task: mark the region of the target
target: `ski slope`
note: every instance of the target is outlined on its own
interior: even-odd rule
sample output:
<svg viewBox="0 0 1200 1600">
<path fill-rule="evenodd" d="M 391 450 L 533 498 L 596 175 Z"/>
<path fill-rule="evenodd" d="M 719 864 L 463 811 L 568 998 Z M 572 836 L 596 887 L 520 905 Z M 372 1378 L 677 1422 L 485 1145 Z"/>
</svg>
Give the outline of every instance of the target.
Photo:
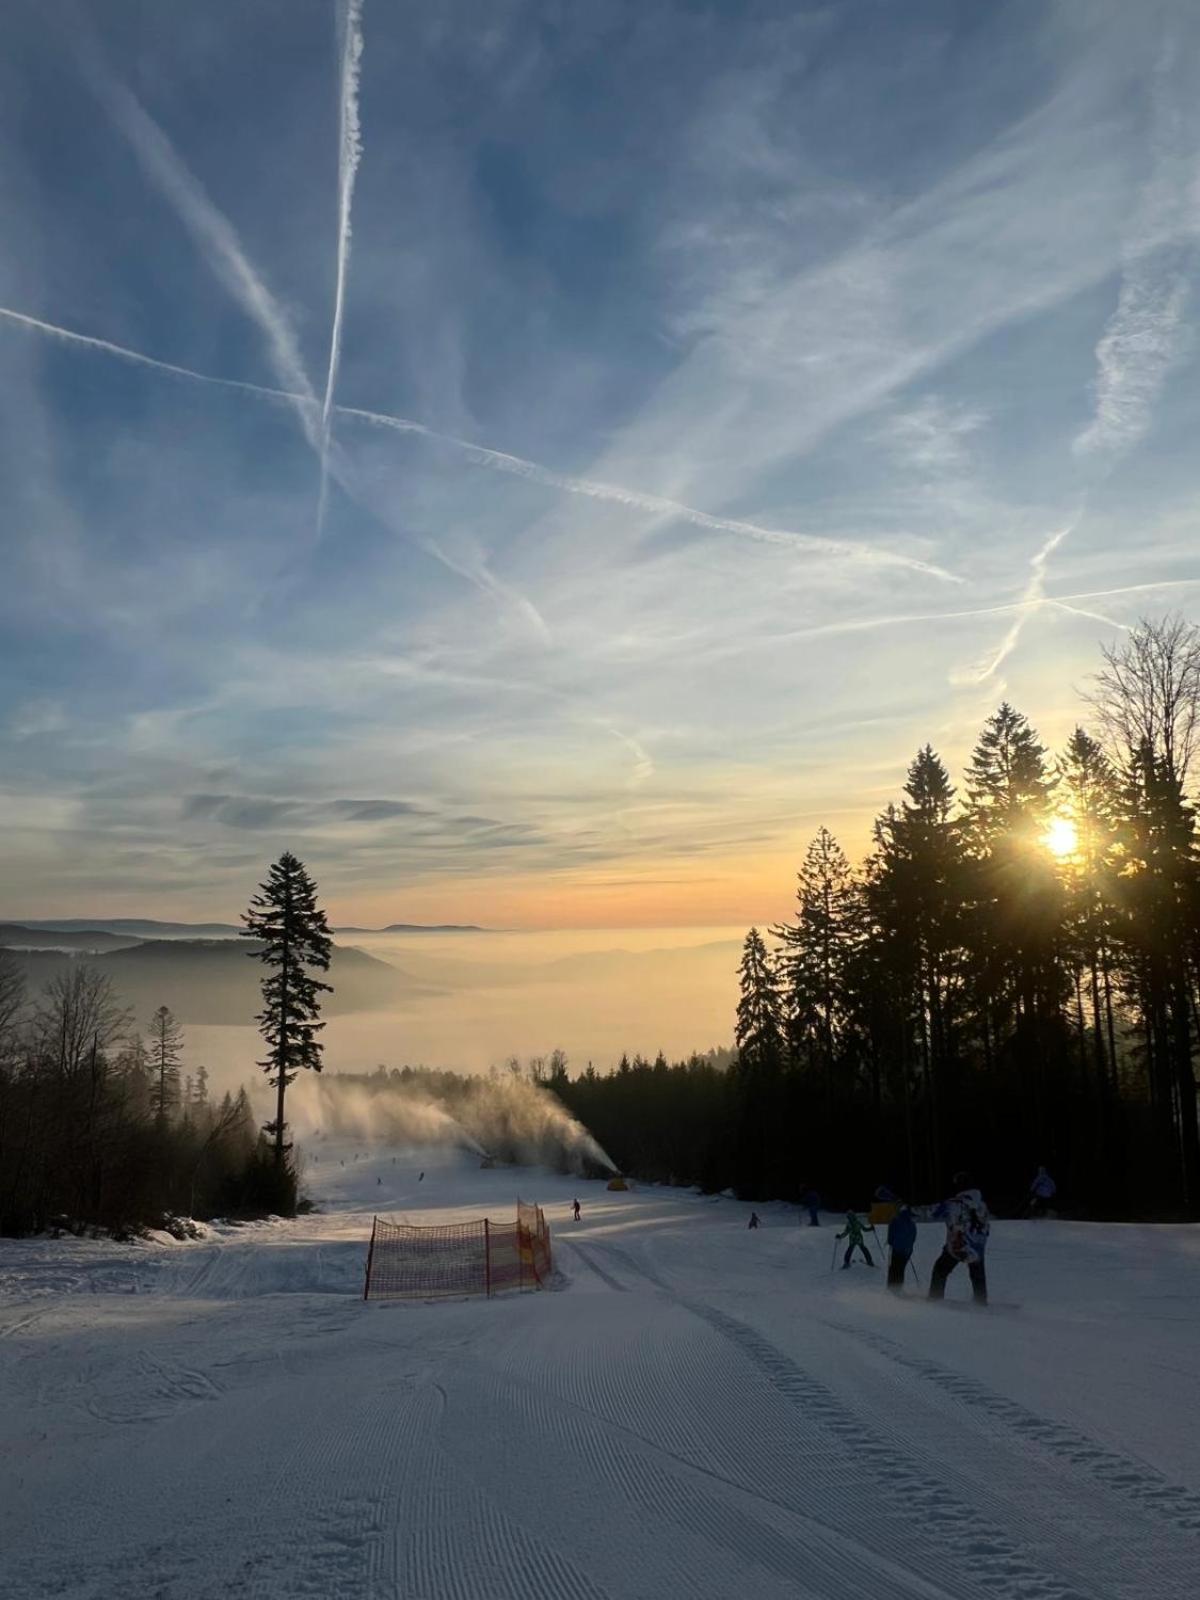
<svg viewBox="0 0 1200 1600">
<path fill-rule="evenodd" d="M 974 1600 L 1173 1600 L 1196 1595 L 1200 1539 L 1200 1229 L 1046 1223 L 997 1223 L 989 1265 L 994 1297 L 1021 1307 L 976 1314 L 956 1273 L 945 1308 L 887 1296 L 878 1270 L 829 1271 L 834 1226 L 801 1227 L 787 1207 L 759 1207 L 763 1229 L 747 1232 L 748 1206 L 653 1188 L 626 1194 L 537 1171 L 482 1170 L 458 1155 L 322 1147 L 308 1178 L 322 1214 L 215 1232 L 202 1243 L 0 1242 L 0 1593 L 8 1600 L 206 1600 L 210 1597 L 402 1597 L 406 1600 Z M 359 1296 L 371 1213 L 429 1222 L 509 1215 L 517 1192 L 546 1206 L 563 1280 L 555 1292 L 441 1304 L 364 1304 Z M 923 1226 L 916 1259 L 925 1275 L 942 1231 Z M 568 1220 L 578 1192 L 584 1220 Z"/>
</svg>

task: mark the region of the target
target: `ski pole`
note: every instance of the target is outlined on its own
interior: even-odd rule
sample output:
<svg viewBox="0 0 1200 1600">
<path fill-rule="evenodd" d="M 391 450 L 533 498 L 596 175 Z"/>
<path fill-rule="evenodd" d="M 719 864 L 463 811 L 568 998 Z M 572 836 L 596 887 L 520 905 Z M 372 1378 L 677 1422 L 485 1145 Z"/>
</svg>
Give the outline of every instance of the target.
<svg viewBox="0 0 1200 1600">
<path fill-rule="evenodd" d="M 832 1243 L 832 1249 L 830 1269 L 831 1274 L 834 1269 L 838 1246 L 838 1240 L 835 1236 Z"/>
<path fill-rule="evenodd" d="M 910 1255 L 909 1262 L 909 1266 L 912 1271 L 914 1280 L 918 1288 L 921 1288 L 921 1281 L 913 1259 Z"/>
</svg>

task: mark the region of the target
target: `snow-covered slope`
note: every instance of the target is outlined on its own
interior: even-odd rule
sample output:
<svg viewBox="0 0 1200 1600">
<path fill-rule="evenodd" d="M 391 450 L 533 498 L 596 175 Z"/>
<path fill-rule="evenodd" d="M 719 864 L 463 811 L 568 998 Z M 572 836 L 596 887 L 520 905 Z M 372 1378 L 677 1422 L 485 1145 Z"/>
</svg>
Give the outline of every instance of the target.
<svg viewBox="0 0 1200 1600">
<path fill-rule="evenodd" d="M 980 1316 L 964 1306 L 968 1285 L 952 1280 L 948 1307 L 891 1299 L 868 1267 L 830 1273 L 833 1227 L 806 1228 L 786 1208 L 760 1207 L 764 1228 L 747 1232 L 748 1207 L 655 1189 L 622 1194 L 540 1172 L 480 1169 L 458 1155 L 321 1148 L 309 1176 L 325 1212 L 293 1222 L 218 1230 L 206 1242 L 132 1246 L 66 1241 L 0 1241 L 0 1584 L 5 1598 L 403 1597 L 407 1600 L 630 1600 L 824 1597 L 830 1599 L 1170 1600 L 1195 1594 L 1200 1540 L 1200 1229 L 999 1223 L 989 1265 L 997 1308 Z M 439 1305 L 366 1305 L 358 1298 L 371 1212 L 423 1221 L 509 1215 L 517 1192 L 546 1206 L 565 1280 L 559 1292 Z M 924 1275 L 936 1251 L 939 1229 L 923 1226 L 916 1259 Z M 578 1192 L 584 1220 L 568 1220 Z"/>
</svg>

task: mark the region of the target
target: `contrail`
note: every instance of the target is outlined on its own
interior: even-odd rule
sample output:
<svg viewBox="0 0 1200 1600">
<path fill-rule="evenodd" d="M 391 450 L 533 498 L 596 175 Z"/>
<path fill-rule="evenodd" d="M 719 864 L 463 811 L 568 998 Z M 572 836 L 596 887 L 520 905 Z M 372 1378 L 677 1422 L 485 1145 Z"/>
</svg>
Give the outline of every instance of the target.
<svg viewBox="0 0 1200 1600">
<path fill-rule="evenodd" d="M 874 565 L 903 568 L 955 584 L 965 581 L 939 566 L 863 544 L 769 528 L 742 519 L 724 518 L 663 497 L 601 481 L 565 475 L 518 456 L 484 447 L 413 421 L 355 407 L 338 406 L 337 413 L 397 431 L 419 435 L 460 450 L 479 464 L 570 493 L 682 520 L 704 529 L 733 533 L 756 541 Z"/>
<path fill-rule="evenodd" d="M 449 445 L 485 467 L 529 479 L 547 487 L 656 513 L 668 513 L 702 528 L 723 531 L 834 558 L 862 560 L 881 565 L 901 567 L 959 585 L 965 580 L 939 567 L 872 547 L 781 530 L 771 530 L 749 522 L 718 517 L 687 505 L 615 485 L 563 475 L 538 463 L 434 430 L 414 420 L 343 405 L 334 405 L 334 414 Z M 157 359 L 129 347 L 81 333 L 1 306 L 0 316 L 61 340 L 174 376 L 293 406 L 303 416 L 319 424 L 321 406 L 310 388 L 308 394 L 221 377 Z M 440 553 L 435 558 L 464 577 L 469 573 Z M 312 444 L 318 430 L 306 425 L 305 432 Z M 345 488 L 344 476 L 337 469 L 332 473 Z M 496 579 L 485 584 L 495 592 Z"/>
<path fill-rule="evenodd" d="M 0 305 L 0 317 L 73 345 L 89 349 L 177 377 L 216 387 L 231 389 L 295 406 L 306 403 L 301 396 L 286 390 L 272 388 L 244 381 L 205 374 L 193 369 L 167 362 L 114 342 L 84 334 Z"/>
<path fill-rule="evenodd" d="M 305 369 L 296 338 L 286 314 L 244 252 L 234 229 L 178 155 L 166 135 L 128 90 L 98 69 L 92 74 L 97 91 L 147 173 L 192 235 L 215 274 L 263 333 L 272 368 L 295 407 L 311 446 L 320 451 L 319 406 Z"/>
<path fill-rule="evenodd" d="M 1049 557 L 1072 533 L 1082 517 L 1082 509 L 1068 523 L 1051 534 L 1030 560 L 1030 576 L 1013 622 L 995 652 L 990 656 L 952 675 L 952 682 L 981 684 L 994 675 L 1016 647 L 1029 617 L 1046 602 L 1045 585 Z"/>
<path fill-rule="evenodd" d="M 336 285 L 328 367 L 321 419 L 321 448 L 320 479 L 316 526 L 319 539 L 323 530 L 328 484 L 328 458 L 331 435 L 334 397 L 340 361 L 345 293 L 351 241 L 351 214 L 355 179 L 362 151 L 358 101 L 360 66 L 363 48 L 361 25 L 363 0 L 347 0 L 340 80 L 340 128 L 338 178 L 338 220 Z"/>
</svg>

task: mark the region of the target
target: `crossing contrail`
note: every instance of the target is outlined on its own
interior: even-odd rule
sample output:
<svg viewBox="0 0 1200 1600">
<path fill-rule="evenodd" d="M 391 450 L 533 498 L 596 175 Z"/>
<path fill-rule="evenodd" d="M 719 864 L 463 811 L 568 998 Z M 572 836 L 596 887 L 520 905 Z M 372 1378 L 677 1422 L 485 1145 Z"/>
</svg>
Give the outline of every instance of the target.
<svg viewBox="0 0 1200 1600">
<path fill-rule="evenodd" d="M 859 543 L 765 527 L 745 520 L 717 516 L 674 500 L 606 482 L 562 474 L 524 458 L 481 446 L 456 436 L 440 432 L 414 421 L 356 407 L 338 406 L 337 413 L 400 432 L 416 434 L 462 451 L 479 464 L 572 494 L 618 504 L 657 515 L 678 519 L 708 530 L 730 532 L 752 540 L 838 558 L 860 561 L 871 565 L 904 568 L 953 584 L 964 580 L 936 565 Z"/>
<path fill-rule="evenodd" d="M 328 366 L 321 418 L 321 453 L 317 521 L 318 539 L 323 529 L 328 487 L 328 461 L 334 406 L 334 398 L 340 362 L 345 291 L 351 244 L 351 214 L 355 179 L 362 151 L 358 102 L 360 68 L 363 46 L 361 24 L 363 0 L 347 0 L 340 80 L 340 129 L 338 175 L 338 218 L 336 284 Z"/>
<path fill-rule="evenodd" d="M 562 474 L 529 459 L 496 450 L 432 428 L 418 421 L 372 410 L 334 404 L 333 414 L 450 446 L 486 468 L 525 478 L 542 486 L 659 515 L 668 515 L 699 527 L 835 559 L 910 570 L 955 585 L 965 580 L 931 563 L 861 544 L 771 528 L 743 520 L 720 517 L 682 503 L 609 483 Z M 321 407 L 315 395 L 207 374 L 153 357 L 111 341 L 100 339 L 0 306 L 0 317 L 70 343 L 174 376 L 293 406 L 301 415 L 319 424 Z M 439 554 L 437 560 L 466 576 L 464 569 Z M 319 436 L 306 425 L 305 431 L 311 442 Z"/>
</svg>

